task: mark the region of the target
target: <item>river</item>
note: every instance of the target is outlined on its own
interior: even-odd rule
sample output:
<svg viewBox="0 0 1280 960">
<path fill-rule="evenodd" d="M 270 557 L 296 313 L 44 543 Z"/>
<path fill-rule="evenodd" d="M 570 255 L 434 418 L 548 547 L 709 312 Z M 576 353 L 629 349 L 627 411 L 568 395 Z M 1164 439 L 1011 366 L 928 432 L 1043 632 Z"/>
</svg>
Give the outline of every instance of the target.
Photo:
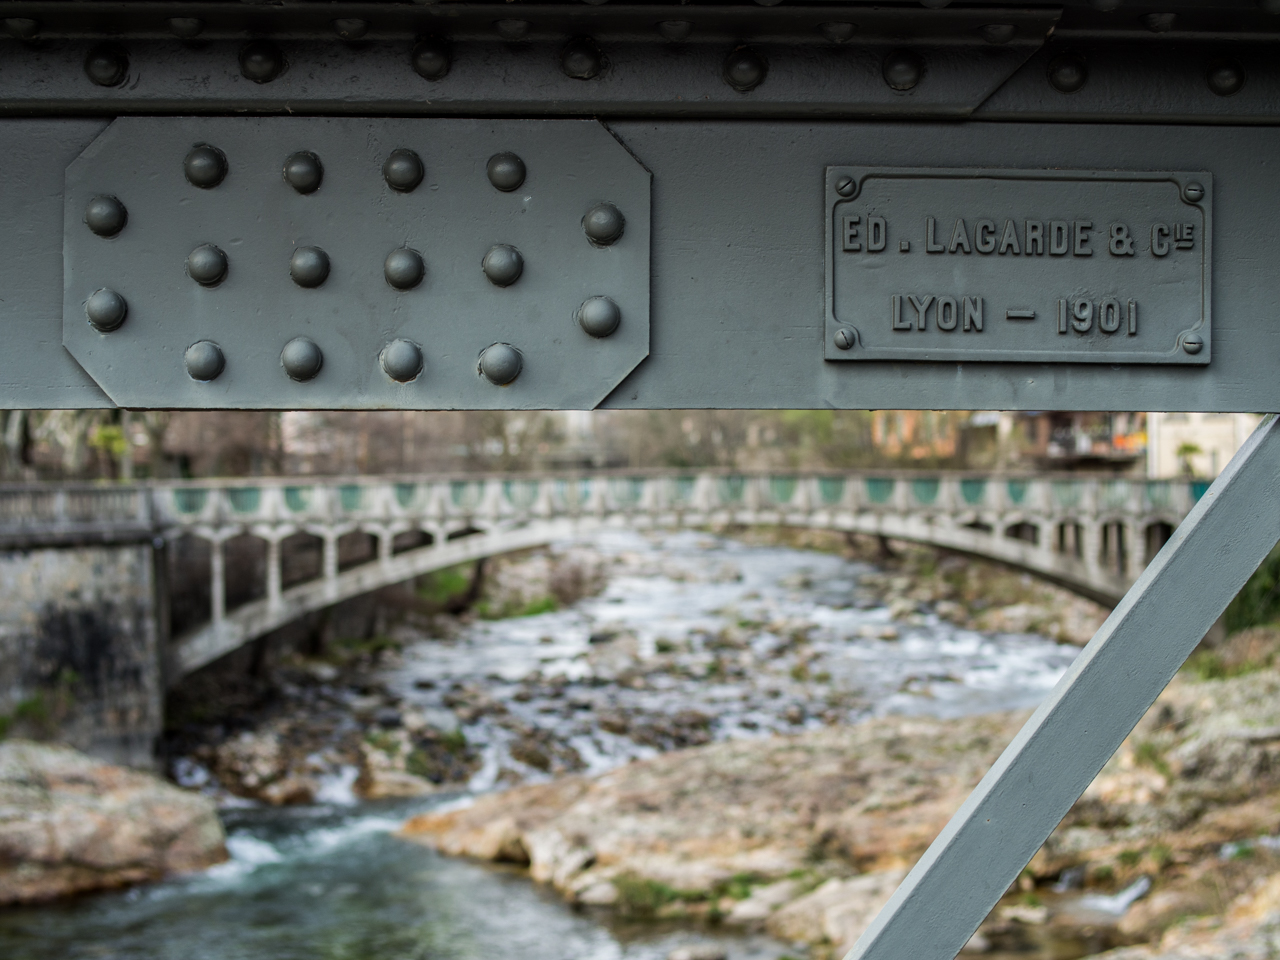
<svg viewBox="0 0 1280 960">
<path fill-rule="evenodd" d="M 556 766 L 515 750 L 519 730 L 538 730 L 556 758 L 571 757 L 573 768 L 594 773 L 669 746 L 655 719 L 693 713 L 701 739 L 760 736 L 899 711 L 947 716 L 1034 705 L 1052 687 L 1078 651 L 1034 635 L 984 634 L 956 627 L 923 608 L 894 616 L 858 581 L 873 569 L 828 553 L 742 543 L 694 532 L 654 536 L 615 531 L 553 548 L 553 555 L 586 555 L 604 574 L 603 590 L 562 610 L 505 620 L 476 621 L 447 640 L 401 634 L 404 649 L 383 676 L 404 710 L 443 726 L 459 725 L 481 758 L 468 786 L 473 791 L 492 789 L 507 780 L 553 776 Z M 335 771 L 320 803 L 281 810 L 230 804 L 224 811 L 232 860 L 203 874 L 57 905 L 0 911 L 0 955 L 11 960 L 193 960 L 419 960 L 471 960 L 516 952 L 529 960 L 663 960 L 676 945 L 719 944 L 733 960 L 775 960 L 796 947 L 729 931 L 620 923 L 598 914 L 573 910 L 519 873 L 443 857 L 390 836 L 405 815 L 457 799 L 442 795 L 412 802 L 356 804 L 347 789 L 351 771 Z M 456 715 L 458 689 L 480 690 L 501 709 Z M 627 718 L 622 726 L 599 723 L 604 715 Z M 1044 956 L 1080 955 L 1046 945 Z"/>
</svg>

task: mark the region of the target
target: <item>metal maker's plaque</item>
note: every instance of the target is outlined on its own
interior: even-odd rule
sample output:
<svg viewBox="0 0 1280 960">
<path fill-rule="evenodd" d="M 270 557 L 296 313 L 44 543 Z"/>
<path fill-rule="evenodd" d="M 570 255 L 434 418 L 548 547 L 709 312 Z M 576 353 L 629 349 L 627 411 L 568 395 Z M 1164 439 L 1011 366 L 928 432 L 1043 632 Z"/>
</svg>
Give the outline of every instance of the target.
<svg viewBox="0 0 1280 960">
<path fill-rule="evenodd" d="M 917 169 L 840 167 L 826 168 L 826 358 L 830 360 L 886 360 L 1206 364 L 1210 361 L 1210 264 L 1212 176 L 1205 173 Z"/>
</svg>

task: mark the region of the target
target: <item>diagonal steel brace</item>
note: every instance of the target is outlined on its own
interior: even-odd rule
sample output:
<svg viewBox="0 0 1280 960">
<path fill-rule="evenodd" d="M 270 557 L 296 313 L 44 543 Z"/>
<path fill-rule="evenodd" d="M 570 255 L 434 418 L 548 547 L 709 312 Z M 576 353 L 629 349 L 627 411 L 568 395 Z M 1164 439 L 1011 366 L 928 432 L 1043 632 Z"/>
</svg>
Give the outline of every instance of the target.
<svg viewBox="0 0 1280 960">
<path fill-rule="evenodd" d="M 1263 421 L 1194 508 L 920 860 L 845 960 L 952 960 L 1158 696 L 1244 583 L 1280 540 L 1280 422 L 1274 414 Z"/>
</svg>

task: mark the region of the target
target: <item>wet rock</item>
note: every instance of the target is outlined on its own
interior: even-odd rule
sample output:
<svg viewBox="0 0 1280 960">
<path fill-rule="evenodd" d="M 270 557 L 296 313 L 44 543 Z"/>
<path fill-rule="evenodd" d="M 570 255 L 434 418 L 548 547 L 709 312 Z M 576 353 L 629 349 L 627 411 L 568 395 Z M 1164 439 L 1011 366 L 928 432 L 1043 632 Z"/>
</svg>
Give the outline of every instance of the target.
<svg viewBox="0 0 1280 960">
<path fill-rule="evenodd" d="M 755 888 L 747 898 L 736 902 L 724 918 L 725 922 L 732 925 L 747 926 L 763 925 L 773 912 L 795 898 L 802 892 L 802 886 L 797 880 L 785 879 L 778 882 Z"/>
<path fill-rule="evenodd" d="M 239 795 L 256 798 L 260 797 L 263 788 L 284 776 L 287 769 L 287 760 L 280 739 L 273 731 L 244 732 L 218 746 L 214 754 L 213 772 L 222 784 Z"/>
<path fill-rule="evenodd" d="M 845 879 L 831 879 L 815 890 L 780 909 L 769 918 L 766 929 L 775 936 L 786 940 L 812 941 L 820 938 L 831 944 L 832 953 L 837 956 L 848 950 L 867 927 L 895 890 L 905 875 L 901 869 L 870 873 Z"/>
<path fill-rule="evenodd" d="M 105 764 L 66 748 L 15 740 L 0 743 L 0 903 L 28 902 L 153 880 L 170 873 L 203 869 L 226 859 L 225 838 L 212 802 L 141 772 Z"/>
<path fill-rule="evenodd" d="M 694 944 L 675 948 L 668 953 L 666 960 L 727 960 L 728 952 L 724 947 L 717 944 Z"/>
</svg>

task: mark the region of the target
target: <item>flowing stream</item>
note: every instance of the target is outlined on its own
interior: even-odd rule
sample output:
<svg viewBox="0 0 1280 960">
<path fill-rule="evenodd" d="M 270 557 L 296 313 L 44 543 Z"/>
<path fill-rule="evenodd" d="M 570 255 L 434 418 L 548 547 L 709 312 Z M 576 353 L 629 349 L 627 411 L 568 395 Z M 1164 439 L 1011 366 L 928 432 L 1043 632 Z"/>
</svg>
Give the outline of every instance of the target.
<svg viewBox="0 0 1280 960">
<path fill-rule="evenodd" d="M 987 635 L 953 626 L 924 608 L 891 612 L 857 581 L 872 568 L 822 553 L 738 543 L 693 532 L 655 537 L 614 531 L 554 551 L 587 551 L 608 577 L 604 591 L 561 611 L 499 621 L 477 621 L 448 642 L 413 636 L 385 678 L 405 710 L 446 728 L 460 727 L 482 756 L 471 790 L 492 789 L 506 777 L 535 778 L 555 772 L 514 747 L 521 730 L 541 730 L 577 768 L 595 772 L 679 744 L 684 733 L 657 720 L 691 714 L 697 738 L 755 737 L 898 711 L 947 716 L 1035 705 L 1078 652 L 1033 635 Z M 452 800 L 446 796 L 396 804 L 356 804 L 341 773 L 313 806 L 278 809 L 233 807 L 224 811 L 232 860 L 202 874 L 54 905 L 0 911 L 0 956 L 12 960 L 303 960 L 469 960 L 516 954 L 528 960 L 663 960 L 676 945 L 718 944 L 732 960 L 772 960 L 798 949 L 760 936 L 615 921 L 568 907 L 520 873 L 442 857 L 389 835 L 408 814 Z M 471 707 L 459 707 L 459 691 L 469 691 Z M 500 708 L 474 710 L 476 697 Z"/>
</svg>

